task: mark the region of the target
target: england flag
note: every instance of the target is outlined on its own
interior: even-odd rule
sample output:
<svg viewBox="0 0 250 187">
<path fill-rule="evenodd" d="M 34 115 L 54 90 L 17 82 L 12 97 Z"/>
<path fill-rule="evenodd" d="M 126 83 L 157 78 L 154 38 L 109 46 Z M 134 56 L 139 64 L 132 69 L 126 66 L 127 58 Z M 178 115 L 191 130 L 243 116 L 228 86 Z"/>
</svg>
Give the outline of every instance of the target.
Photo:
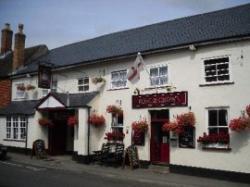
<svg viewBox="0 0 250 187">
<path fill-rule="evenodd" d="M 134 82 L 140 80 L 140 73 L 143 69 L 144 64 L 143 59 L 139 51 L 137 55 L 137 56 L 133 65 L 129 70 L 128 74 L 127 75 L 128 80 L 132 82 Z"/>
</svg>

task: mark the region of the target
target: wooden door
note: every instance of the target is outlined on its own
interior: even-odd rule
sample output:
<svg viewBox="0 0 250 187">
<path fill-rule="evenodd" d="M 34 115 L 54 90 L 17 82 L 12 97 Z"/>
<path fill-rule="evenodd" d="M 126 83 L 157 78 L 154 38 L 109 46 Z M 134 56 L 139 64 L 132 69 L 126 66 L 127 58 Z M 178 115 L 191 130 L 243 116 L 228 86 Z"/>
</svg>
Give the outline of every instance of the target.
<svg viewBox="0 0 250 187">
<path fill-rule="evenodd" d="M 65 120 L 56 120 L 52 122 L 54 123 L 54 125 L 53 127 L 49 129 L 49 152 L 51 155 L 55 155 L 64 154 L 66 149 L 66 128 L 67 128 Z"/>
</svg>

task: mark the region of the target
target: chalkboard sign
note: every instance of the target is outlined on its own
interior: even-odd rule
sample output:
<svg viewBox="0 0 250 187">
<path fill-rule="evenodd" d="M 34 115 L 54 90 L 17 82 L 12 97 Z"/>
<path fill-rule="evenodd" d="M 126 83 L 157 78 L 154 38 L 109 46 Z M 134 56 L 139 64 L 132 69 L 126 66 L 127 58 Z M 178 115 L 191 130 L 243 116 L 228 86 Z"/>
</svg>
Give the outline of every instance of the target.
<svg viewBox="0 0 250 187">
<path fill-rule="evenodd" d="M 39 139 L 35 141 L 34 141 L 33 145 L 32 156 L 35 155 L 36 155 L 36 157 L 40 159 L 42 158 L 46 158 L 45 145 L 44 141 L 40 139 Z"/>
<path fill-rule="evenodd" d="M 130 146 L 126 149 L 124 158 L 123 163 L 123 167 L 125 164 L 125 159 L 128 158 L 129 164 L 131 169 L 137 168 L 140 167 L 140 164 L 139 160 L 137 147 L 133 145 Z"/>
<path fill-rule="evenodd" d="M 184 127 L 184 132 L 179 135 L 179 147 L 182 148 L 193 148 L 195 147 L 194 143 L 195 145 L 194 136 L 194 130 L 195 128 L 191 126 L 188 126 Z"/>
</svg>

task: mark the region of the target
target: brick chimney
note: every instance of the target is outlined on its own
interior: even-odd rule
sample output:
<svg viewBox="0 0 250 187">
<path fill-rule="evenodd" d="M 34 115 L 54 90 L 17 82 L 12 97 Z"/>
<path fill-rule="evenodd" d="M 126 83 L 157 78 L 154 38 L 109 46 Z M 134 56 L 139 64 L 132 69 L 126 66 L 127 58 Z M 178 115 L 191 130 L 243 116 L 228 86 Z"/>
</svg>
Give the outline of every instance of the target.
<svg viewBox="0 0 250 187">
<path fill-rule="evenodd" d="M 18 68 L 24 64 L 24 56 L 25 40 L 26 36 L 25 35 L 23 32 L 23 26 L 24 28 L 23 24 L 19 24 L 18 27 L 18 31 L 15 35 L 15 44 L 14 48 L 13 65 L 13 69 L 14 71 Z"/>
<path fill-rule="evenodd" d="M 12 40 L 13 32 L 10 27 L 10 25 L 11 24 L 7 23 L 6 22 L 5 27 L 6 28 L 2 29 L 1 42 L 1 54 L 3 54 L 12 49 Z"/>
</svg>

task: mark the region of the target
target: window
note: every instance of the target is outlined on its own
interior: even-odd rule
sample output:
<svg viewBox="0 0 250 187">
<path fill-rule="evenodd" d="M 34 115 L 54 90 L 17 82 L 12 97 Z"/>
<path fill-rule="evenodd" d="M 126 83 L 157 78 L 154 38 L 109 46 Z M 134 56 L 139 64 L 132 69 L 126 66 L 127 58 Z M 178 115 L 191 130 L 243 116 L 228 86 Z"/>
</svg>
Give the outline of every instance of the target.
<svg viewBox="0 0 250 187">
<path fill-rule="evenodd" d="M 123 115 L 116 115 L 112 114 L 112 124 L 111 122 L 112 131 L 114 131 L 118 132 L 123 133 Z"/>
<path fill-rule="evenodd" d="M 89 77 L 86 77 L 78 79 L 78 91 L 88 91 L 89 89 Z"/>
<path fill-rule="evenodd" d="M 153 86 L 157 86 L 166 85 L 168 82 L 168 68 L 167 66 L 163 66 L 161 67 L 151 68 L 150 71 L 150 85 Z"/>
<path fill-rule="evenodd" d="M 223 108 L 218 108 L 220 109 L 212 109 L 208 110 L 208 130 L 209 134 L 217 134 L 224 133 L 228 134 L 228 114 L 227 109 Z"/>
<path fill-rule="evenodd" d="M 205 60 L 204 62 L 205 78 L 205 82 L 210 82 L 208 83 L 215 82 L 223 82 L 228 81 L 230 80 L 229 65 L 229 58 L 227 57 L 223 58 L 221 58 Z"/>
<path fill-rule="evenodd" d="M 112 89 L 117 88 L 122 88 L 126 87 L 127 81 L 127 70 L 123 70 L 119 71 L 116 71 L 111 73 L 111 87 Z"/>
<path fill-rule="evenodd" d="M 57 92 L 57 86 L 58 88 L 57 84 L 58 86 L 58 81 L 57 80 L 53 80 L 52 83 L 51 88 L 51 92 Z"/>
<path fill-rule="evenodd" d="M 28 122 L 28 120 L 26 116 L 10 116 L 6 118 L 6 139 L 21 140 L 25 140 L 26 138 L 26 130 Z"/>
<path fill-rule="evenodd" d="M 16 98 L 24 98 L 25 96 L 25 88 L 24 83 L 18 83 L 20 84 L 16 84 Z"/>
</svg>

